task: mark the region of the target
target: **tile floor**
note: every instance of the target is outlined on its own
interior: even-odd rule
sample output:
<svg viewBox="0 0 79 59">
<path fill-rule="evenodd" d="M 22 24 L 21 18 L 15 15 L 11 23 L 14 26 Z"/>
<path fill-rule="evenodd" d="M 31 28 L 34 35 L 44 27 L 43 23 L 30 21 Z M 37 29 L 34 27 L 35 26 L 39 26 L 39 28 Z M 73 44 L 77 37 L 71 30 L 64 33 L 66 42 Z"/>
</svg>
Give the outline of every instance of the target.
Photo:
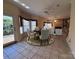
<svg viewBox="0 0 79 59">
<path fill-rule="evenodd" d="M 28 44 L 24 41 L 14 44 L 3 49 L 3 53 L 4 59 L 74 59 L 67 44 L 62 38 L 63 37 L 56 37 L 52 39 L 55 39 L 55 42 L 52 44 L 48 46 L 33 46 Z"/>
</svg>

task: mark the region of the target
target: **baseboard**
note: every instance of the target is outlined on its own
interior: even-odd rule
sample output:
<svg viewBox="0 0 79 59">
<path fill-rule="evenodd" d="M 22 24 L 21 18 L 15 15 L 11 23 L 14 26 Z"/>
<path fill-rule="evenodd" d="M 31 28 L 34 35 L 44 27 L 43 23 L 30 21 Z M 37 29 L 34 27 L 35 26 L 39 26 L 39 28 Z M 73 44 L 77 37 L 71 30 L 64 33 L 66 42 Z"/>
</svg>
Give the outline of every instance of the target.
<svg viewBox="0 0 79 59">
<path fill-rule="evenodd" d="M 3 44 L 3 48 L 6 47 L 10 46 L 11 45 L 17 43 L 17 41 L 13 41 L 5 44 Z"/>
</svg>

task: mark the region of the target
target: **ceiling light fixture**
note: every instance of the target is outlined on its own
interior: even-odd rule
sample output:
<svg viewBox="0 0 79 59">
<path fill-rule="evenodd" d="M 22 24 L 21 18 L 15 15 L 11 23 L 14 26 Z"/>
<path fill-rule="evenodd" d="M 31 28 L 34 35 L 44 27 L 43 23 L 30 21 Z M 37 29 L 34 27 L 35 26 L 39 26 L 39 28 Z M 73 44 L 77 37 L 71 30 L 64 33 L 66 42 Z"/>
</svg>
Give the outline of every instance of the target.
<svg viewBox="0 0 79 59">
<path fill-rule="evenodd" d="M 26 5 L 23 3 L 20 4 L 25 7 Z"/>
<path fill-rule="evenodd" d="M 25 6 L 25 8 L 29 9 L 30 7 L 29 6 Z"/>
<path fill-rule="evenodd" d="M 20 4 L 24 7 L 28 9 L 31 8 L 18 0 L 13 0 L 16 2 Z"/>
<path fill-rule="evenodd" d="M 21 3 L 21 5 L 28 9 L 31 8 L 23 3 Z"/>
<path fill-rule="evenodd" d="M 15 2 L 19 2 L 19 0 L 14 0 Z"/>
<path fill-rule="evenodd" d="M 54 22 L 57 22 L 57 20 L 54 20 Z"/>
</svg>

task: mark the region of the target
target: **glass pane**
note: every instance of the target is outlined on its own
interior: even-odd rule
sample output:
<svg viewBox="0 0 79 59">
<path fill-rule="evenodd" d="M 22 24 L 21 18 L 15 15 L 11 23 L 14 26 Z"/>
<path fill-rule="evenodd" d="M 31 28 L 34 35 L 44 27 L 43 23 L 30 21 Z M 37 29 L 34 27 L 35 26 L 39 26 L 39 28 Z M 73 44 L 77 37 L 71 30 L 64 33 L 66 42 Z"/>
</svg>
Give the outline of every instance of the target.
<svg viewBox="0 0 79 59">
<path fill-rule="evenodd" d="M 45 23 L 45 28 L 49 28 L 47 29 L 52 28 L 52 24 L 50 23 Z"/>
<path fill-rule="evenodd" d="M 35 30 L 36 26 L 32 26 L 32 31 Z"/>
<path fill-rule="evenodd" d="M 24 33 L 23 32 L 23 28 L 24 27 L 20 26 L 20 34 Z"/>
<path fill-rule="evenodd" d="M 24 32 L 28 32 L 26 31 L 30 30 L 30 22 L 26 20 L 23 19 L 23 22 Z"/>
<path fill-rule="evenodd" d="M 13 23 L 13 18 L 10 16 L 5 16 L 4 14 L 3 19 L 3 44 L 6 44 L 10 42 L 14 41 L 14 32 L 13 34 L 14 30 Z"/>
<path fill-rule="evenodd" d="M 52 27 L 51 23 L 49 23 L 48 26 L 50 29 Z"/>
<path fill-rule="evenodd" d="M 4 36 L 7 35 L 13 34 L 13 21 L 12 17 L 8 16 L 3 16 L 3 34 Z"/>
<path fill-rule="evenodd" d="M 32 31 L 35 30 L 36 26 L 36 21 L 31 21 L 31 29 Z"/>
</svg>

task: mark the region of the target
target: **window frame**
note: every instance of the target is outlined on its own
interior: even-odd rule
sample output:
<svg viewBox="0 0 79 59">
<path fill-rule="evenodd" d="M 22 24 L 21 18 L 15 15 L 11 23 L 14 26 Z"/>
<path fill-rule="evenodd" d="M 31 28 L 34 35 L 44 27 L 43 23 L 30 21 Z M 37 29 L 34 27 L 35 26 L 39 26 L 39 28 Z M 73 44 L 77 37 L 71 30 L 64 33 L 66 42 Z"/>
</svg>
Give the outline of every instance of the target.
<svg viewBox="0 0 79 59">
<path fill-rule="evenodd" d="M 45 22 L 44 21 L 43 26 L 45 26 L 45 23 L 51 23 L 52 27 L 53 26 L 52 22 Z"/>
<path fill-rule="evenodd" d="M 36 26 L 38 26 L 37 20 L 35 19 L 26 18 L 22 16 L 18 16 L 20 17 L 19 22 L 20 20 L 20 26 L 22 26 L 23 34 L 24 32 L 23 20 L 22 22 L 23 19 L 29 21 L 30 23 L 30 30 L 32 30 L 31 27 L 32 29 L 31 25 L 31 21 L 36 21 Z"/>
</svg>

